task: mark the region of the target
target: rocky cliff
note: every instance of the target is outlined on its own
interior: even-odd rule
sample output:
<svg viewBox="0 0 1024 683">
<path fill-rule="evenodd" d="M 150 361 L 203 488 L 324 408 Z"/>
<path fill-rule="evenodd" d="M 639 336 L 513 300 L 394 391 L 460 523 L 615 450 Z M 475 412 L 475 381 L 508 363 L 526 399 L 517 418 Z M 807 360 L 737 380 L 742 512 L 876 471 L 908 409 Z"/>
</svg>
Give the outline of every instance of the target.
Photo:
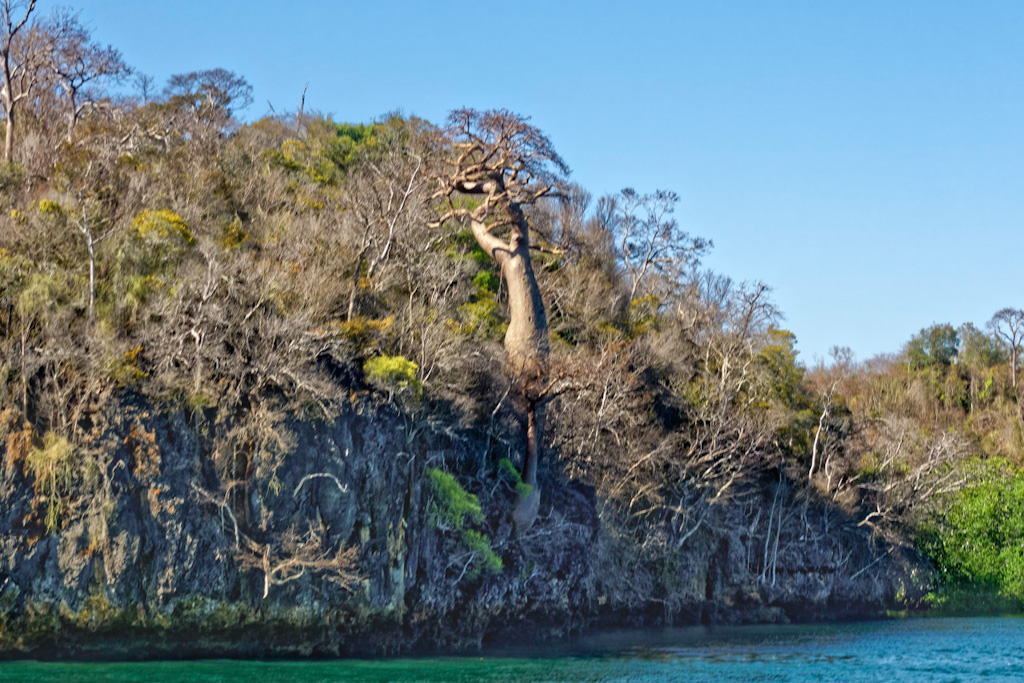
<svg viewBox="0 0 1024 683">
<path fill-rule="evenodd" d="M 603 625 L 827 619 L 871 614 L 904 600 L 916 566 L 902 550 L 884 544 L 823 506 L 798 500 L 783 486 L 769 481 L 743 503 L 713 509 L 685 539 L 655 520 L 638 527 L 585 482 L 569 478 L 552 453 L 542 474 L 543 505 L 536 525 L 517 535 L 510 515 L 516 482 L 481 454 L 487 447 L 472 436 L 357 395 L 329 417 L 293 410 L 265 418 L 262 430 L 252 431 L 252 419 L 220 413 L 216 407 L 162 408 L 136 394 L 113 394 L 90 418 L 89 450 L 61 451 L 59 443 L 33 445 L 31 431 L 10 413 L 4 416 L 0 478 L 0 652 L 5 656 L 76 656 L 390 654 L 427 649 L 475 647 L 488 641 L 561 636 Z M 479 501 L 480 516 L 445 513 L 452 492 L 431 484 L 432 471 L 449 472 L 468 501 Z"/>
</svg>

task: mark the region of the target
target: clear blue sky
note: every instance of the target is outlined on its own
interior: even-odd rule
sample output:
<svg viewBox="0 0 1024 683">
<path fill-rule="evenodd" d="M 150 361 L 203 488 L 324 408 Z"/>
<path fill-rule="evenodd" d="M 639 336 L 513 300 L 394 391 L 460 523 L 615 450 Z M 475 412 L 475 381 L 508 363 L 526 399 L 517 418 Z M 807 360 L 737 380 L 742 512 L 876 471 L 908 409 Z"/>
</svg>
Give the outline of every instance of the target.
<svg viewBox="0 0 1024 683">
<path fill-rule="evenodd" d="M 394 108 L 440 122 L 453 107 L 508 108 L 531 116 L 573 168 L 573 178 L 597 195 L 630 186 L 645 191 L 666 187 L 682 196 L 678 217 L 685 230 L 716 242 L 707 264 L 737 280 L 760 279 L 770 284 L 806 363 L 835 344 L 851 346 L 859 358 L 896 350 L 920 328 L 938 322 L 984 324 L 998 307 L 1024 304 L 1024 1 L 852 0 L 793 2 L 603 2 L 321 2 L 80 0 L 75 6 L 100 39 L 121 48 L 128 62 L 162 82 L 172 73 L 220 66 L 243 74 L 254 86 L 256 102 L 245 115 L 297 109 L 304 83 L 309 82 L 307 106 L 346 121 L 368 121 Z M 41 14 L 55 4 L 40 0 Z"/>
</svg>

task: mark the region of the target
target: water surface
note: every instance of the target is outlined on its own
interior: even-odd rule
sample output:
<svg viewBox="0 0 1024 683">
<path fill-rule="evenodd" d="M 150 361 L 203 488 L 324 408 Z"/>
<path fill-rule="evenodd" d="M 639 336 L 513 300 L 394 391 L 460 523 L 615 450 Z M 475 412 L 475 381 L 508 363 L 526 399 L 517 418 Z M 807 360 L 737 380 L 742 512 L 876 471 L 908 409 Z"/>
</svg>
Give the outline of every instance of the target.
<svg viewBox="0 0 1024 683">
<path fill-rule="evenodd" d="M 844 624 L 693 628 L 608 632 L 560 645 L 486 649 L 482 655 L 361 660 L 316 660 L 260 662 L 228 660 L 164 661 L 136 663 L 55 663 L 28 661 L 0 662 L 0 681 L 202 681 L 230 683 L 245 681 L 524 681 L 608 682 L 683 681 L 1024 681 L 1024 618 L 996 618 L 914 619 Z"/>
</svg>

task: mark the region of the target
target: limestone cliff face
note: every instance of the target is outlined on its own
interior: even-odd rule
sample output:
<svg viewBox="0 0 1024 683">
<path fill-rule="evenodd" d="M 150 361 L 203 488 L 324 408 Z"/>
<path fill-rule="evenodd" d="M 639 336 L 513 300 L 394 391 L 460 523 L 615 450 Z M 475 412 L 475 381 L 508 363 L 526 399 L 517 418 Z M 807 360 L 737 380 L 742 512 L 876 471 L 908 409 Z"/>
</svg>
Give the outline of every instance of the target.
<svg viewBox="0 0 1024 683">
<path fill-rule="evenodd" d="M 850 535 L 838 545 L 797 544 L 776 553 L 769 573 L 756 567 L 765 545 L 741 510 L 726 511 L 656 567 L 636 565 L 638 539 L 623 536 L 598 514 L 600 502 L 586 482 L 567 481 L 552 468 L 541 474 L 547 495 L 536 526 L 519 537 L 510 518 L 516 489 L 479 461 L 482 444 L 437 425 L 414 422 L 395 408 L 356 401 L 329 420 L 287 414 L 277 422 L 273 456 L 258 461 L 249 453 L 224 452 L 228 446 L 258 442 L 225 438 L 236 425 L 213 407 L 187 417 L 182 410 L 159 410 L 138 396 L 119 396 L 94 416 L 89 462 L 72 462 L 65 488 L 46 489 L 26 462 L 26 448 L 15 439 L 17 426 L 8 424 L 0 473 L 0 654 L 129 656 L 207 654 L 262 656 L 305 653 L 374 654 L 477 645 L 494 638 L 559 636 L 597 625 L 828 618 L 869 612 L 892 605 L 898 585 L 896 564 L 884 557 L 871 572 L 853 573 L 889 550 L 872 548 L 866 536 Z M 355 546 L 355 581 L 343 587 L 315 568 L 264 592 L 264 572 L 240 561 L 239 536 L 286 555 L 289 537 L 315 528 L 327 556 Z M 479 498 L 484 517 L 474 526 L 502 560 L 501 571 L 481 571 L 465 538 L 431 514 L 437 500 L 425 474 L 430 467 L 444 467 Z M 45 524 L 54 489 L 64 500 L 56 525 Z M 828 532 L 829 522 L 813 515 L 806 521 L 808 533 Z"/>
</svg>

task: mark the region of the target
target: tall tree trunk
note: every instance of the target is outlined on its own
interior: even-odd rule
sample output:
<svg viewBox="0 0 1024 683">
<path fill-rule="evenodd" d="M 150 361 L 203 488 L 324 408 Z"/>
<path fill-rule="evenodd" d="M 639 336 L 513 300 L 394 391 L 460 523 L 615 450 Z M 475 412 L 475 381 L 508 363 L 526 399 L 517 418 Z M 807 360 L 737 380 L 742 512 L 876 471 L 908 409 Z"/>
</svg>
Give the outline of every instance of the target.
<svg viewBox="0 0 1024 683">
<path fill-rule="evenodd" d="M 9 163 L 13 160 L 12 157 L 14 130 L 14 119 L 13 106 L 9 105 L 7 111 L 5 126 L 4 157 L 4 161 Z"/>
<path fill-rule="evenodd" d="M 12 159 L 14 113 L 15 103 L 13 89 L 13 77 L 10 64 L 10 43 L 13 37 L 8 35 L 6 48 L 3 53 L 2 58 L 3 89 L 0 93 L 5 111 L 5 125 L 4 162 L 10 163 Z"/>
<path fill-rule="evenodd" d="M 518 530 L 524 531 L 530 528 L 534 522 L 539 511 L 540 499 L 540 491 L 537 481 L 537 469 L 539 462 L 541 445 L 540 440 L 543 433 L 544 407 L 535 402 L 531 402 L 527 408 L 527 430 L 526 449 L 522 477 L 523 482 L 529 486 L 528 492 L 519 491 L 516 506 L 513 512 L 513 519 Z"/>
<path fill-rule="evenodd" d="M 96 266 L 95 243 L 92 237 L 91 232 L 87 236 L 87 245 L 89 257 L 89 317 L 91 323 L 95 318 L 96 279 Z"/>
<path fill-rule="evenodd" d="M 518 206 L 511 206 L 509 212 L 515 221 L 510 239 L 507 243 L 491 234 L 484 223 L 475 220 L 471 221 L 471 229 L 480 246 L 496 260 L 500 267 L 508 291 L 509 307 L 509 324 L 504 341 L 510 374 L 521 387 L 519 393 L 526 403 L 527 435 L 522 475 L 523 481 L 531 488 L 528 495 L 520 494 L 513 517 L 519 530 L 524 531 L 533 525 L 539 509 L 540 493 L 537 483 L 537 470 L 542 448 L 544 407 L 540 405 L 548 376 L 549 345 L 546 312 L 529 255 L 529 233 L 525 218 Z"/>
<path fill-rule="evenodd" d="M 74 131 L 76 127 L 78 118 L 78 112 L 73 101 L 67 119 L 67 140 L 68 144 L 72 144 L 74 139 Z"/>
</svg>

